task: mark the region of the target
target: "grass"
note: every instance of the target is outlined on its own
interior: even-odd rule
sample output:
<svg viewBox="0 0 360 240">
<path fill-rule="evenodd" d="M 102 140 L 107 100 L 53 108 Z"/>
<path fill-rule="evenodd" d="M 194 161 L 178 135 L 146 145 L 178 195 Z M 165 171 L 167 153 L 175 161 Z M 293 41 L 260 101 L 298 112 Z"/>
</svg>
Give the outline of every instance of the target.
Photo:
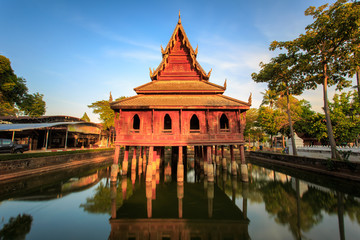
<svg viewBox="0 0 360 240">
<path fill-rule="evenodd" d="M 80 150 L 70 151 L 50 152 L 38 152 L 34 153 L 26 152 L 22 154 L 1 154 L 0 157 L 0 161 L 13 160 L 25 159 L 32 158 L 46 157 L 50 156 L 67 155 L 82 153 L 94 152 L 98 152 L 105 151 L 113 150 L 113 148 L 100 148 L 96 149 L 92 149 Z"/>
</svg>

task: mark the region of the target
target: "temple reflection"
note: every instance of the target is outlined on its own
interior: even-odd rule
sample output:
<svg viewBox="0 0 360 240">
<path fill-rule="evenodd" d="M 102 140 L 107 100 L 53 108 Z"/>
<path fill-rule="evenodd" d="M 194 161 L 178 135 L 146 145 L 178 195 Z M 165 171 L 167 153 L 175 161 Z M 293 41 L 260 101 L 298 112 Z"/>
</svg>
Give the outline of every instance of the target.
<svg viewBox="0 0 360 240">
<path fill-rule="evenodd" d="M 117 209 L 115 197 L 111 199 L 112 201 L 112 212 L 110 220 L 111 230 L 109 239 L 210 239 L 250 239 L 248 231 L 249 220 L 246 212 L 247 206 L 247 199 L 243 199 L 243 211 L 233 203 L 234 199 L 229 198 L 222 189 L 220 189 L 216 182 L 208 180 L 207 176 L 204 177 L 203 182 L 197 181 L 188 182 L 184 181 L 170 181 L 171 171 L 167 165 L 162 170 L 163 174 L 160 174 L 158 170 L 151 180 L 133 190 L 133 194 L 128 199 L 124 200 L 123 204 Z M 238 185 L 237 178 L 232 178 L 234 192 L 236 192 Z M 116 182 L 111 184 L 112 196 L 116 196 Z M 197 176 L 197 171 L 188 173 L 192 176 Z M 138 176 L 131 174 L 131 179 L 133 182 L 133 176 Z"/>
</svg>

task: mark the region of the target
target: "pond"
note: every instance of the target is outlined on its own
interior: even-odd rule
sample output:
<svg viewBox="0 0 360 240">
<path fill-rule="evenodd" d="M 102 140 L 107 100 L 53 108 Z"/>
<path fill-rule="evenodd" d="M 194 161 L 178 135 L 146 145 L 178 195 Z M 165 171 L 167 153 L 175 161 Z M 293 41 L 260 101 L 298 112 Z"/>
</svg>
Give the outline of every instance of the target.
<svg viewBox="0 0 360 240">
<path fill-rule="evenodd" d="M 88 167 L 68 170 L 0 184 L 0 239 L 218 239 L 358 239 L 360 235 L 360 191 L 359 184 L 308 174 L 290 169 L 278 168 L 257 163 L 248 158 L 249 182 L 241 182 L 241 176 L 232 176 L 217 169 L 214 182 L 209 182 L 200 169 L 192 167 L 194 163 L 188 160 L 184 183 L 178 183 L 169 164 L 156 173 L 151 182 L 146 182 L 144 174 L 129 172 L 128 176 L 118 175 L 116 182 L 111 182 L 110 166 Z"/>
</svg>

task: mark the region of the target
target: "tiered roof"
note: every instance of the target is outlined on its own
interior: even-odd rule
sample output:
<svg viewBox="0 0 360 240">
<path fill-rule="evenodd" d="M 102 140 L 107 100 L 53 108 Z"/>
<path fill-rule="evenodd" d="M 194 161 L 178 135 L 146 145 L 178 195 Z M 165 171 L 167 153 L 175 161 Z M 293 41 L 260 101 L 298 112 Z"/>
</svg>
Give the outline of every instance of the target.
<svg viewBox="0 0 360 240">
<path fill-rule="evenodd" d="M 210 82 L 209 79 L 211 72 L 206 73 L 196 60 L 198 48 L 194 51 L 187 37 L 181 22 L 180 14 L 179 20 L 165 50 L 161 46 L 162 60 L 158 68 L 150 71 L 150 77 L 152 81 L 133 89 L 139 95 L 111 103 L 112 109 L 162 108 L 228 108 L 247 109 L 251 106 L 251 102 L 244 102 L 222 95 L 226 89 L 226 82 L 223 87 Z"/>
</svg>

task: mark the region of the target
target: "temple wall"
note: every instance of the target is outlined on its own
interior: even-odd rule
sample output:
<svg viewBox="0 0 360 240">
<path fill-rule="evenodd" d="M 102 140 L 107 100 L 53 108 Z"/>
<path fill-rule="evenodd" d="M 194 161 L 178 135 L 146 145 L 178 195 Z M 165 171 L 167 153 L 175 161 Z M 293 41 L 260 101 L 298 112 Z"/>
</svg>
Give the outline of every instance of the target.
<svg viewBox="0 0 360 240">
<path fill-rule="evenodd" d="M 154 112 L 151 110 L 122 110 L 116 117 L 117 142 L 121 144 L 132 145 L 139 145 L 143 144 L 147 145 L 151 143 L 158 145 L 166 145 L 201 144 L 201 142 L 210 144 L 218 142 L 238 144 L 242 142 L 244 138 L 240 130 L 240 122 L 237 110 L 155 110 Z M 190 125 L 191 117 L 195 114 L 199 121 L 199 130 L 191 130 Z M 228 129 L 220 129 L 220 119 L 224 113 L 228 120 Z M 171 119 L 171 130 L 164 130 L 164 118 L 167 113 Z M 140 119 L 140 129 L 133 129 L 133 120 L 136 113 Z"/>
</svg>

